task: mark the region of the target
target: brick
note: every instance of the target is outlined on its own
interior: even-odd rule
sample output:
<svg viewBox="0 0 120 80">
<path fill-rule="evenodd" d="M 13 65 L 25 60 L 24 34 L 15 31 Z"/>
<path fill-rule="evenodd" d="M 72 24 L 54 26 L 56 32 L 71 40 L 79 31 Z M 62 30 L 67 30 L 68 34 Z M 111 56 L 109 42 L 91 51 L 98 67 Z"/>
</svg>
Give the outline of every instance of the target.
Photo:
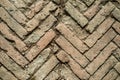
<svg viewBox="0 0 120 80">
<path fill-rule="evenodd" d="M 117 47 L 115 44 L 111 43 L 97 56 L 86 68 L 87 72 L 88 72 L 92 75 L 105 61 L 112 53 L 112 51 L 114 51 Z"/>
<path fill-rule="evenodd" d="M 14 43 L 14 45 L 12 46 L 14 46 L 21 52 L 26 50 L 27 48 L 26 44 L 20 39 L 14 35 L 7 25 L 6 24 L 2 22 L 1 24 L 0 22 L 0 30 L 1 32 L 5 37 L 6 38 L 13 41 Z M 22 54 L 24 54 L 23 52 Z"/>
<path fill-rule="evenodd" d="M 74 1 L 76 0 L 69 0 L 70 3 L 75 7 L 77 7 L 75 8 L 79 10 L 77 11 L 84 12 L 87 8 L 87 7 L 82 1 L 78 0 Z"/>
<path fill-rule="evenodd" d="M 48 74 L 59 62 L 56 58 L 57 57 L 53 56 L 39 69 L 33 76 L 35 77 L 35 80 L 43 80 Z"/>
<path fill-rule="evenodd" d="M 119 22 L 115 22 L 113 25 L 113 27 L 120 35 L 120 23 Z"/>
<path fill-rule="evenodd" d="M 51 2 L 46 6 L 35 16 L 29 21 L 26 23 L 26 27 L 24 27 L 28 30 L 26 31 L 31 31 L 36 28 L 43 19 L 45 19 L 48 15 L 49 17 L 50 11 L 56 10 L 55 9 L 58 7 L 53 3 Z"/>
<path fill-rule="evenodd" d="M 63 65 L 63 68 L 61 70 L 61 76 L 65 76 L 63 77 L 67 80 L 79 80 L 79 78 L 68 68 L 66 67 L 68 66 Z"/>
<path fill-rule="evenodd" d="M 59 77 L 58 73 L 57 73 L 54 71 L 53 71 L 43 80 L 57 80 Z"/>
<path fill-rule="evenodd" d="M 96 1 L 84 14 L 88 19 L 92 19 L 90 18 L 94 17 L 94 14 L 95 16 L 100 9 L 100 5 L 101 1 L 99 0 L 100 1 Z"/>
<path fill-rule="evenodd" d="M 105 74 L 118 62 L 115 57 L 111 56 L 98 70 L 99 71 L 95 71 L 97 72 L 92 76 L 91 76 L 89 80 L 101 80 L 102 78 L 102 76 L 103 78 Z"/>
<path fill-rule="evenodd" d="M 114 69 L 115 68 L 119 74 L 120 72 L 120 62 L 119 62 L 115 65 Z"/>
<path fill-rule="evenodd" d="M 109 29 L 111 30 L 107 31 L 107 33 L 99 40 L 97 42 L 91 49 L 88 49 L 90 50 L 86 52 L 85 55 L 91 62 L 99 53 L 112 39 L 116 36 L 116 33 L 112 30 L 114 29 Z"/>
<path fill-rule="evenodd" d="M 120 22 L 120 9 L 117 8 L 116 7 L 112 13 L 115 18 Z"/>
<path fill-rule="evenodd" d="M 31 48 L 29 52 L 25 55 L 29 61 L 31 61 L 44 49 L 52 40 L 56 35 L 54 31 L 51 29 L 36 43 L 36 45 Z"/>
<path fill-rule="evenodd" d="M 8 25 L 14 32 L 15 30 L 15 32 L 19 37 L 23 39 L 24 37 L 27 33 L 27 31 L 18 23 L 5 11 L 6 10 L 1 7 L 0 8 L 0 13 L 1 15 L 0 16 Z"/>
<path fill-rule="evenodd" d="M 20 23 L 25 24 L 27 20 L 27 19 L 24 14 L 17 9 L 12 3 L 7 0 L 1 0 L 0 3 L 12 16 L 13 17 Z M 16 1 L 17 0 L 15 0 L 15 1 Z"/>
<path fill-rule="evenodd" d="M 47 19 L 45 19 L 41 25 L 40 24 L 39 29 L 35 30 L 34 31 L 31 35 L 29 35 L 27 39 L 26 38 L 25 43 L 27 43 L 29 45 L 37 42 L 45 33 L 47 31 L 51 28 L 56 21 L 56 18 L 54 16 L 50 15 Z"/>
<path fill-rule="evenodd" d="M 103 79 L 104 80 L 115 80 L 118 75 L 118 73 L 115 73 L 117 72 L 113 69 L 111 70 L 110 71 Z"/>
<path fill-rule="evenodd" d="M 3 67 L 0 67 L 0 77 L 4 80 L 17 80 L 17 78 L 16 78 L 8 71 Z"/>
<path fill-rule="evenodd" d="M 110 28 L 114 21 L 114 19 L 113 19 L 109 17 L 110 18 L 108 18 L 98 27 L 96 31 L 95 31 L 89 36 L 88 36 L 84 42 L 90 47 L 92 47 L 103 34 Z M 108 23 L 109 23 L 109 24 L 108 25 Z"/>
<path fill-rule="evenodd" d="M 120 36 L 118 34 L 114 39 L 113 41 L 120 47 Z"/>
<path fill-rule="evenodd" d="M 6 51 L 7 55 L 8 55 L 13 59 L 20 65 L 23 67 L 27 64 L 28 64 L 28 61 L 18 52 L 11 46 L 7 40 L 4 39 L 6 38 L 3 38 L 0 34 L 0 48 L 1 48 Z"/>
<path fill-rule="evenodd" d="M 118 60 L 119 62 L 120 60 L 120 49 L 116 49 L 113 53 L 113 54 Z"/>
<path fill-rule="evenodd" d="M 83 67 L 85 67 L 87 65 L 89 61 L 88 60 L 85 56 L 80 53 L 79 52 L 79 51 L 74 48 L 64 37 L 60 36 L 60 37 L 56 39 L 56 43 L 64 50 L 70 55 Z M 74 53 L 74 54 L 73 55 L 73 53 Z"/>
<path fill-rule="evenodd" d="M 20 9 L 21 8 L 26 8 L 26 5 L 23 0 L 8 0 L 12 3 L 16 6 L 16 7 Z"/>
<path fill-rule="evenodd" d="M 79 11 L 74 8 L 74 6 L 72 6 L 72 4 L 68 2 L 67 2 L 65 6 L 65 9 L 71 16 L 73 18 L 77 21 L 77 23 L 81 25 L 81 27 L 84 27 L 88 22 L 88 21 Z M 75 13 L 77 14 L 74 14 Z"/>
<path fill-rule="evenodd" d="M 75 37 L 75 34 L 73 32 L 68 29 L 65 25 L 61 23 L 62 24 L 59 24 L 56 28 L 57 30 L 61 32 L 61 35 L 62 33 L 65 37 L 66 38 L 76 47 L 79 51 L 83 53 L 84 52 L 89 49 L 88 48 L 76 35 Z"/>
<path fill-rule="evenodd" d="M 15 75 L 18 79 L 25 80 L 30 76 L 26 74 L 26 70 L 25 72 L 20 66 L 17 66 L 19 65 L 15 63 L 12 59 L 8 57 L 9 56 L 5 54 L 7 53 L 4 53 L 2 50 L 0 53 L 1 54 L 0 57 L 0 62 L 9 70 Z"/>
<path fill-rule="evenodd" d="M 48 48 L 44 50 L 40 53 L 42 54 L 39 54 L 37 58 L 28 65 L 26 69 L 27 73 L 31 75 L 38 69 L 39 69 L 39 67 L 43 65 L 45 61 L 47 61 L 48 58 L 50 54 L 51 50 L 52 49 Z"/>
<path fill-rule="evenodd" d="M 42 10 L 42 8 L 50 1 L 46 0 L 47 1 L 42 0 L 40 1 L 38 1 L 33 4 L 30 6 L 30 10 L 25 12 L 25 14 L 28 18 L 32 18 L 35 14 L 41 10 Z M 26 1 L 27 0 L 25 0 L 25 1 Z"/>
<path fill-rule="evenodd" d="M 61 52 L 57 54 L 62 55 L 64 55 L 61 57 L 65 58 L 63 57 L 67 57 L 69 61 L 68 63 L 70 67 L 74 73 L 75 74 L 81 79 L 85 79 L 85 80 L 89 78 L 89 74 L 75 61 L 66 53 L 67 52 L 62 51 Z M 58 56 L 58 57 L 61 61 L 65 61 L 63 60 L 62 59 L 62 58 Z"/>
<path fill-rule="evenodd" d="M 81 0 L 86 3 L 87 6 L 89 6 L 96 0 Z"/>
<path fill-rule="evenodd" d="M 111 12 L 115 7 L 111 2 L 108 2 L 96 15 L 88 24 L 88 27 L 87 25 L 86 30 L 90 32 L 91 33 L 96 29 L 98 25 L 99 25 L 105 20 L 106 16 L 110 14 Z"/>
</svg>

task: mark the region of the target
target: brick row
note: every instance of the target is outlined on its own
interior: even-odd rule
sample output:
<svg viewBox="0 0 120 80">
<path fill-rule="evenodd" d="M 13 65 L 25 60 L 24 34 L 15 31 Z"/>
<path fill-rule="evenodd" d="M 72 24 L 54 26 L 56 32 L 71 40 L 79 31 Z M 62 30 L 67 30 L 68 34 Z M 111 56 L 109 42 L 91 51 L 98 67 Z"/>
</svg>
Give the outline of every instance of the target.
<svg viewBox="0 0 120 80">
<path fill-rule="evenodd" d="M 89 63 L 88 59 L 77 50 L 72 46 L 73 45 L 69 43 L 64 37 L 61 36 L 55 40 L 58 45 L 65 51 L 70 55 L 83 67 L 84 67 Z"/>
<path fill-rule="evenodd" d="M 20 38 L 24 39 L 24 38 L 27 33 L 26 29 L 22 28 L 24 27 L 22 26 L 18 23 L 17 22 L 17 21 L 12 18 L 4 8 L 0 7 L 0 15 L 1 13 L 0 18 L 2 18 L 8 25 Z"/>
<path fill-rule="evenodd" d="M 28 61 L 17 51 L 11 46 L 7 40 L 0 35 L 0 48 L 1 48 L 6 51 L 7 56 L 8 55 L 13 59 L 20 65 L 23 67 L 27 64 L 28 64 Z M 1 57 L 2 57 L 2 56 L 1 55 Z"/>
<path fill-rule="evenodd" d="M 29 52 L 25 55 L 28 60 L 31 61 L 45 48 L 52 40 L 56 35 L 54 31 L 51 29 L 36 43 L 36 45 L 31 48 Z"/>
<path fill-rule="evenodd" d="M 112 39 L 116 36 L 116 34 L 113 29 L 109 29 L 111 30 L 108 30 L 106 34 L 99 40 L 97 42 L 91 49 L 88 49 L 90 50 L 86 52 L 85 55 L 91 62 L 99 53 Z"/>
<path fill-rule="evenodd" d="M 91 34 L 98 26 L 99 25 L 105 20 L 106 16 L 110 14 L 111 12 L 115 7 L 111 2 L 108 2 L 95 16 L 88 24 L 88 26 L 86 26 L 86 30 L 90 32 Z"/>
</svg>

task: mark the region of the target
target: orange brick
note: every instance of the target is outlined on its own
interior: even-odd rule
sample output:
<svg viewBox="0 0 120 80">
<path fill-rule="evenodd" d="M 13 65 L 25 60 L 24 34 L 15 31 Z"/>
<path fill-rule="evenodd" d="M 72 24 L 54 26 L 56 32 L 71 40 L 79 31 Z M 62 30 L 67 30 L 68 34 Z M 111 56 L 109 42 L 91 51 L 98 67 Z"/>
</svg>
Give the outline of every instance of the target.
<svg viewBox="0 0 120 80">
<path fill-rule="evenodd" d="M 29 59 L 31 62 L 33 59 L 34 58 L 47 46 L 52 40 L 56 35 L 54 31 L 53 30 L 49 30 L 37 43 L 36 45 L 31 48 L 29 52 L 24 56 L 28 57 L 26 58 Z"/>
<path fill-rule="evenodd" d="M 74 48 L 64 37 L 60 36 L 60 37 L 56 39 L 57 44 L 63 49 L 70 55 L 83 67 L 85 67 L 88 63 L 89 62 L 87 58 L 80 53 L 79 52 L 79 51 Z"/>
<path fill-rule="evenodd" d="M 95 58 L 104 47 L 116 36 L 116 33 L 112 30 L 114 29 L 109 29 L 111 30 L 107 31 L 107 33 L 99 40 L 97 42 L 90 50 L 89 48 L 89 51 L 85 53 L 85 56 L 91 61 Z"/>
<path fill-rule="evenodd" d="M 74 35 L 76 34 L 72 33 L 73 32 L 69 30 L 65 25 L 61 23 L 62 24 L 59 24 L 56 28 L 57 30 L 61 32 L 61 35 L 62 33 L 65 37 L 66 38 L 76 47 L 79 51 L 83 53 L 84 52 L 89 48 L 76 36 Z"/>
</svg>

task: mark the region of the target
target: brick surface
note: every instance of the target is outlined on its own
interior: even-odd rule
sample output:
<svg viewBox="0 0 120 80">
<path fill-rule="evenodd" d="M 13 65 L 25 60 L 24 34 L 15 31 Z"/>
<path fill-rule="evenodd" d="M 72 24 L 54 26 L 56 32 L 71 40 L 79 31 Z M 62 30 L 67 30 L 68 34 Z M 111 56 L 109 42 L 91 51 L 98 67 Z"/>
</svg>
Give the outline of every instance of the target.
<svg viewBox="0 0 120 80">
<path fill-rule="evenodd" d="M 0 80 L 120 80 L 120 23 L 120 0 L 0 0 Z"/>
</svg>

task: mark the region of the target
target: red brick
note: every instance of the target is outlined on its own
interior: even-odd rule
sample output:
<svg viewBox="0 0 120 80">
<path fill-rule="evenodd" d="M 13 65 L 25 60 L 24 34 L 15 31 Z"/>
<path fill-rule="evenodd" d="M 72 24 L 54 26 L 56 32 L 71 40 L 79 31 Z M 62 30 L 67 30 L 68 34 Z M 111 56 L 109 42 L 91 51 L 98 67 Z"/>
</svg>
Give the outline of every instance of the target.
<svg viewBox="0 0 120 80">
<path fill-rule="evenodd" d="M 95 58 L 104 47 L 116 36 L 116 33 L 112 30 L 114 29 L 109 29 L 111 30 L 107 31 L 107 33 L 99 40 L 97 42 L 90 50 L 89 48 L 89 51 L 85 53 L 85 56 L 91 61 Z"/>
<path fill-rule="evenodd" d="M 110 18 L 108 18 L 98 27 L 96 31 L 95 31 L 89 36 L 87 38 L 84 42 L 90 47 L 92 47 L 103 34 L 110 28 L 114 21 L 114 19 L 113 19 L 109 17 Z M 108 23 L 109 23 L 109 24 L 108 25 Z"/>
<path fill-rule="evenodd" d="M 105 61 L 112 53 L 112 51 L 116 49 L 117 47 L 115 44 L 111 43 L 108 45 L 107 46 L 94 60 L 86 67 L 87 72 L 88 72 L 92 75 Z"/>
<path fill-rule="evenodd" d="M 37 43 L 36 45 L 31 48 L 29 52 L 24 56 L 28 57 L 26 58 L 31 61 L 32 59 L 33 61 L 33 57 L 34 58 L 47 46 L 52 40 L 56 35 L 54 31 L 53 30 L 49 30 Z"/>
<path fill-rule="evenodd" d="M 6 24 L 2 22 L 1 24 L 0 22 L 0 30 L 3 35 L 8 39 L 14 41 L 15 44 L 14 45 L 20 52 L 25 51 L 27 49 L 26 44 L 12 33 L 12 32 Z M 23 52 L 22 54 L 24 54 Z"/>
<path fill-rule="evenodd" d="M 6 51 L 7 55 L 8 55 L 17 62 L 17 63 L 23 67 L 27 64 L 28 64 L 28 61 L 18 52 L 11 46 L 7 40 L 5 40 L 0 34 L 0 47 L 4 50 Z"/>
<path fill-rule="evenodd" d="M 69 30 L 65 25 L 61 23 L 62 24 L 59 24 L 56 28 L 57 30 L 61 32 L 61 35 L 62 33 L 65 37 L 66 38 L 76 47 L 79 51 L 83 53 L 84 52 L 89 48 L 76 36 L 74 35 L 76 34 L 72 33 L 73 32 Z"/>
<path fill-rule="evenodd" d="M 56 39 L 57 44 L 63 49 L 70 55 L 83 67 L 85 67 L 88 63 L 89 62 L 87 58 L 83 55 L 80 53 L 79 52 L 79 51 L 74 48 L 64 37 L 60 36 L 60 37 Z"/>
</svg>

